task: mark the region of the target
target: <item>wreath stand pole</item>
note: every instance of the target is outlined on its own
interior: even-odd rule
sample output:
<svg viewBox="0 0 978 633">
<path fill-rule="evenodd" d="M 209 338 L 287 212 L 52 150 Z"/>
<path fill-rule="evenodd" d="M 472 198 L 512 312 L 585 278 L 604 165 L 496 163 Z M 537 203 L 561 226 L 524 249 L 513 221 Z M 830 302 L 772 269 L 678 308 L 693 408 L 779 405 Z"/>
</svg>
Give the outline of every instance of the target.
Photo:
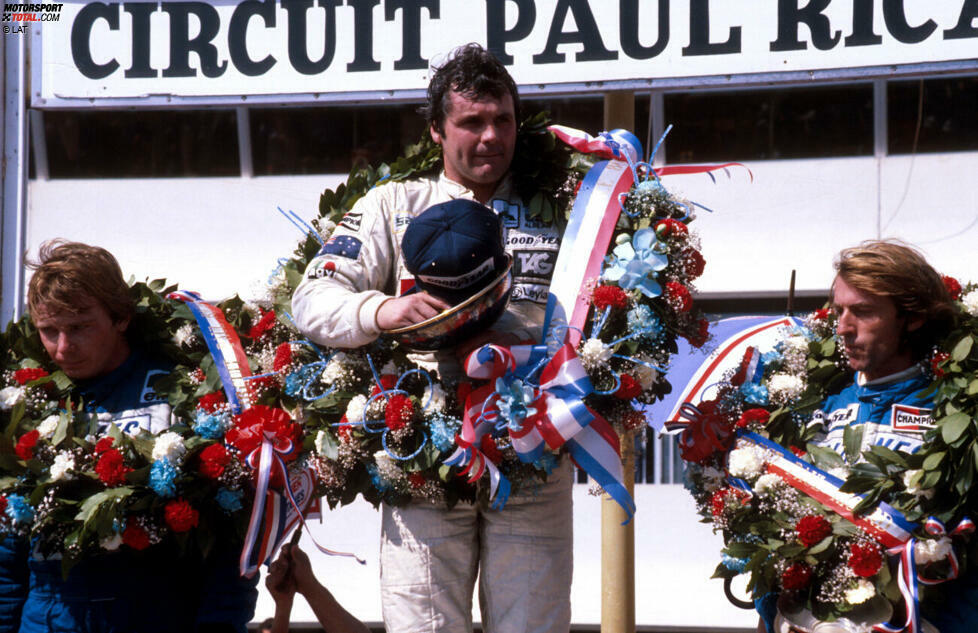
<svg viewBox="0 0 978 633">
<path fill-rule="evenodd" d="M 635 633 L 634 519 L 626 525 L 621 524 L 628 519 L 625 512 L 609 495 L 603 494 L 602 499 L 602 578 L 601 633 Z M 604 128 L 608 130 L 616 128 L 634 129 L 634 96 L 631 91 L 605 93 L 604 99 Z M 625 487 L 634 498 L 634 438 L 630 433 L 621 438 L 621 452 L 623 463 Z"/>
</svg>

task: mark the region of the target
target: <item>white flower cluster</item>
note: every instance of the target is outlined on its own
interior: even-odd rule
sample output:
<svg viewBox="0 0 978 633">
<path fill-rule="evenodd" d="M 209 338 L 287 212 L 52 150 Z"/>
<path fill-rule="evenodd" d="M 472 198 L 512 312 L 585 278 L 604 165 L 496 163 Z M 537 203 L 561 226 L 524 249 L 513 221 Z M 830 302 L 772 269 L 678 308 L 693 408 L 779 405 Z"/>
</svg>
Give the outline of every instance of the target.
<svg viewBox="0 0 978 633">
<path fill-rule="evenodd" d="M 349 401 L 345 414 L 347 421 L 352 424 L 357 424 L 363 421 L 364 410 L 367 403 L 367 397 L 362 394 L 358 394 Z"/>
<path fill-rule="evenodd" d="M 189 323 L 185 323 L 178 328 L 174 333 L 172 339 L 174 344 L 180 347 L 191 347 L 196 343 L 197 337 L 197 329 L 196 325 Z"/>
<path fill-rule="evenodd" d="M 41 438 L 47 439 L 52 437 L 57 429 L 60 419 L 60 415 L 48 415 L 37 427 L 37 429 Z"/>
<path fill-rule="evenodd" d="M 10 410 L 19 402 L 24 399 L 25 394 L 25 390 L 23 387 L 15 386 L 11 386 L 0 389 L 0 410 Z"/>
<path fill-rule="evenodd" d="M 352 387 L 355 381 L 356 374 L 355 373 L 357 363 L 353 358 L 344 352 L 337 352 L 330 360 L 325 367 L 321 376 L 321 382 L 328 386 L 335 386 L 342 389 Z"/>
<path fill-rule="evenodd" d="M 762 452 L 754 447 L 750 446 L 740 448 L 736 448 L 729 453 L 727 467 L 731 475 L 752 482 L 762 474 L 765 461 Z"/>
<path fill-rule="evenodd" d="M 758 496 L 763 497 L 775 496 L 786 487 L 784 480 L 778 475 L 771 473 L 767 473 L 759 476 L 753 487 L 754 491 Z"/>
<path fill-rule="evenodd" d="M 942 537 L 938 539 L 921 539 L 916 542 L 914 550 L 916 563 L 920 565 L 924 565 L 945 559 L 952 552 L 952 545 L 949 537 Z"/>
<path fill-rule="evenodd" d="M 641 363 L 635 363 L 632 372 L 633 377 L 637 380 L 644 391 L 650 390 L 659 378 L 659 372 L 654 368 Z M 652 360 L 640 355 L 635 358 L 641 361 L 651 364 Z"/>
<path fill-rule="evenodd" d="M 612 357 L 612 351 L 610 347 L 606 346 L 604 342 L 597 338 L 591 338 L 584 342 L 579 351 L 578 355 L 585 369 L 595 369 L 605 364 Z"/>
<path fill-rule="evenodd" d="M 847 590 L 844 595 L 845 601 L 851 605 L 856 605 L 864 603 L 876 594 L 876 590 L 874 584 L 868 580 L 861 578 L 857 580 L 855 586 Z"/>
<path fill-rule="evenodd" d="M 179 434 L 168 431 L 157 436 L 152 452 L 153 460 L 166 459 L 173 465 L 178 464 L 187 451 L 182 438 Z"/>
<path fill-rule="evenodd" d="M 969 292 L 960 299 L 966 311 L 969 315 L 978 317 L 978 288 Z"/>
<path fill-rule="evenodd" d="M 782 351 L 782 358 L 784 363 L 784 367 L 788 373 L 796 375 L 804 375 L 806 370 L 809 341 L 807 337 L 801 334 L 794 334 L 784 339 Z"/>
<path fill-rule="evenodd" d="M 433 413 L 444 412 L 447 406 L 446 399 L 446 393 L 440 384 L 434 383 L 429 387 L 427 387 L 421 400 L 421 405 L 426 408 L 426 413 Z"/>
<path fill-rule="evenodd" d="M 805 388 L 805 383 L 802 377 L 798 375 L 787 373 L 774 373 L 767 381 L 767 386 L 770 400 L 773 404 L 780 405 L 786 404 L 797 397 Z"/>
<path fill-rule="evenodd" d="M 58 481 L 66 477 L 69 471 L 75 468 L 74 455 L 70 452 L 66 450 L 60 452 L 56 455 L 50 468 L 51 481 Z"/>
<path fill-rule="evenodd" d="M 919 486 L 923 476 L 923 471 L 919 469 L 910 469 L 903 472 L 902 480 L 907 493 L 911 494 L 919 498 L 926 499 L 930 499 L 934 496 L 935 492 L 933 488 L 924 489 Z"/>
</svg>

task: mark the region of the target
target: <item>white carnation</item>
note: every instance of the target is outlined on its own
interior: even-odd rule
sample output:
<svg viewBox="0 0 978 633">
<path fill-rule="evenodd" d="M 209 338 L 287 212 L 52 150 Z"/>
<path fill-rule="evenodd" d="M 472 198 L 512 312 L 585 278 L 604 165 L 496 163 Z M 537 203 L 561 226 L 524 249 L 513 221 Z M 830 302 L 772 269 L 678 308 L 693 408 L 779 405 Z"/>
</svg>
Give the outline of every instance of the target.
<svg viewBox="0 0 978 633">
<path fill-rule="evenodd" d="M 74 458 L 70 452 L 66 451 L 62 451 L 57 454 L 50 468 L 51 481 L 58 481 L 65 477 L 68 472 L 75 467 Z"/>
<path fill-rule="evenodd" d="M 318 455 L 322 456 L 326 456 L 327 436 L 326 432 L 323 430 L 318 430 L 315 440 L 315 450 Z"/>
<path fill-rule="evenodd" d="M 970 316 L 978 316 L 978 289 L 975 289 L 963 296 L 961 299 L 963 306 Z"/>
<path fill-rule="evenodd" d="M 23 387 L 16 387 L 13 386 L 0 389 L 0 410 L 9 410 L 24 398 L 25 391 Z"/>
<path fill-rule="evenodd" d="M 845 593 L 844 599 L 848 604 L 853 605 L 861 604 L 873 597 L 876 593 L 875 587 L 873 583 L 865 579 L 859 579 L 855 587 L 848 589 Z"/>
<path fill-rule="evenodd" d="M 177 346 L 184 347 L 189 347 L 196 341 L 196 326 L 189 323 L 185 323 L 178 328 L 174 333 L 172 339 Z"/>
<path fill-rule="evenodd" d="M 186 452 L 186 448 L 182 438 L 179 434 L 167 431 L 161 434 L 157 437 L 153 447 L 152 456 L 154 460 L 167 459 L 174 465 L 178 464 Z"/>
<path fill-rule="evenodd" d="M 752 447 L 736 448 L 729 453 L 727 466 L 729 471 L 732 476 L 745 479 L 751 481 L 759 477 L 762 472 L 765 462 L 757 450 Z"/>
<path fill-rule="evenodd" d="M 342 380 L 348 372 L 346 364 L 350 362 L 349 356 L 342 352 L 337 352 L 327 364 L 323 372 L 321 379 L 324 384 L 331 385 Z"/>
<path fill-rule="evenodd" d="M 922 471 L 918 469 L 904 471 L 902 478 L 903 483 L 907 492 L 915 496 L 926 499 L 930 499 L 934 496 L 935 492 L 932 488 L 926 489 L 921 488 L 919 484 L 922 479 Z"/>
<path fill-rule="evenodd" d="M 397 375 L 398 371 L 396 365 L 391 361 L 389 361 L 381 368 L 380 373 L 382 375 Z"/>
<path fill-rule="evenodd" d="M 43 420 L 37 427 L 40 437 L 45 438 L 50 438 L 55 432 L 60 421 L 60 415 L 50 415 Z"/>
<path fill-rule="evenodd" d="M 775 373 L 767 380 L 767 387 L 771 401 L 777 403 L 784 403 L 795 398 L 804 390 L 805 386 L 803 379 L 797 375 L 785 373 Z"/>
<path fill-rule="evenodd" d="M 103 539 L 100 542 L 101 547 L 106 550 L 113 551 L 119 548 L 123 541 L 122 535 L 118 533 L 115 533 L 110 536 Z"/>
<path fill-rule="evenodd" d="M 809 343 L 808 339 L 805 336 L 796 334 L 788 337 L 784 340 L 785 352 L 807 354 Z"/>
<path fill-rule="evenodd" d="M 347 421 L 352 424 L 357 424 L 363 421 L 364 408 L 367 403 L 367 396 L 360 394 L 351 399 L 348 404 L 345 414 Z"/>
<path fill-rule="evenodd" d="M 641 386 L 644 392 L 645 391 L 649 390 L 655 383 L 658 379 L 659 373 L 656 369 L 640 363 L 636 363 L 631 373 Z"/>
<path fill-rule="evenodd" d="M 754 491 L 759 495 L 768 495 L 774 493 L 785 484 L 784 483 L 780 476 L 772 473 L 767 473 L 760 476 L 754 484 Z"/>
<path fill-rule="evenodd" d="M 945 559 L 951 553 L 952 549 L 951 540 L 947 537 L 942 537 L 938 539 L 921 539 L 916 542 L 914 551 L 917 564 L 924 565 Z"/>
<path fill-rule="evenodd" d="M 443 388 L 438 384 L 434 384 L 430 387 L 426 388 L 421 401 L 422 405 L 426 407 L 426 412 L 430 413 L 443 412 L 446 407 L 446 394 Z"/>
<path fill-rule="evenodd" d="M 612 357 L 612 351 L 610 347 L 606 346 L 604 342 L 597 338 L 590 338 L 580 347 L 579 356 L 583 365 L 587 369 L 594 369 L 607 362 Z"/>
</svg>

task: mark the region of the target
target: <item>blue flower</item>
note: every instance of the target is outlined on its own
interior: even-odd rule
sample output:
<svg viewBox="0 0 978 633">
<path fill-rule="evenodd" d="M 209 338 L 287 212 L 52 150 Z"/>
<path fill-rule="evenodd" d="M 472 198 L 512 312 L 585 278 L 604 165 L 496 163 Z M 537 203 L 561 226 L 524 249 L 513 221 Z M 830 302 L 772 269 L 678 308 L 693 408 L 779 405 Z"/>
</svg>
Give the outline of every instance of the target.
<svg viewBox="0 0 978 633">
<path fill-rule="evenodd" d="M 304 372 L 300 371 L 296 371 L 287 375 L 285 381 L 285 388 L 284 388 L 286 395 L 293 397 L 298 394 L 306 383 L 306 377 Z"/>
<path fill-rule="evenodd" d="M 746 569 L 749 559 L 734 558 L 724 553 L 721 556 L 722 564 L 728 569 L 742 574 Z"/>
<path fill-rule="evenodd" d="M 152 465 L 149 478 L 149 485 L 160 498 L 171 498 L 176 496 L 176 489 L 175 480 L 178 474 L 178 470 L 173 466 L 169 460 L 164 458 L 156 460 Z"/>
<path fill-rule="evenodd" d="M 14 494 L 7 497 L 7 502 L 6 513 L 11 520 L 15 523 L 22 524 L 30 523 L 33 519 L 34 515 L 34 511 L 32 507 L 23 496 Z"/>
<path fill-rule="evenodd" d="M 536 409 L 531 406 L 535 400 L 533 387 L 526 386 L 518 379 L 514 378 L 508 381 L 502 378 L 497 378 L 495 386 L 495 391 L 499 396 L 497 403 L 500 414 L 501 421 L 515 431 L 521 431 L 523 420 L 536 414 Z"/>
<path fill-rule="evenodd" d="M 660 318 L 649 307 L 643 304 L 639 304 L 627 313 L 627 323 L 629 331 L 634 332 L 642 332 L 642 336 L 650 340 L 657 338 L 661 333 L 663 328 Z"/>
<path fill-rule="evenodd" d="M 431 416 L 429 427 L 432 444 L 440 451 L 445 452 L 451 450 L 455 447 L 455 437 L 461 425 L 460 420 L 439 414 Z"/>
<path fill-rule="evenodd" d="M 647 297 L 653 298 L 661 295 L 663 289 L 655 280 L 656 273 L 668 267 L 668 257 L 661 250 L 655 231 L 649 227 L 636 232 L 629 242 L 626 236 L 614 249 L 606 261 L 610 266 L 604 270 L 602 277 L 617 284 L 628 291 L 638 287 Z"/>
<path fill-rule="evenodd" d="M 760 385 L 750 382 L 752 383 L 746 383 L 740 387 L 740 390 L 747 402 L 753 404 L 764 405 L 768 404 L 768 390 L 764 385 Z"/>
<path fill-rule="evenodd" d="M 243 492 L 239 489 L 233 490 L 221 487 L 218 491 L 215 498 L 219 506 L 227 513 L 232 513 L 242 509 L 242 502 Z"/>
<path fill-rule="evenodd" d="M 196 434 L 207 439 L 221 439 L 230 425 L 230 416 L 225 412 L 218 414 L 212 414 L 199 410 L 196 416 L 195 423 L 193 429 Z"/>
<path fill-rule="evenodd" d="M 367 464 L 366 467 L 372 483 L 375 488 L 383 494 L 391 490 L 391 486 L 389 481 L 381 475 L 376 465 L 374 464 Z"/>
</svg>

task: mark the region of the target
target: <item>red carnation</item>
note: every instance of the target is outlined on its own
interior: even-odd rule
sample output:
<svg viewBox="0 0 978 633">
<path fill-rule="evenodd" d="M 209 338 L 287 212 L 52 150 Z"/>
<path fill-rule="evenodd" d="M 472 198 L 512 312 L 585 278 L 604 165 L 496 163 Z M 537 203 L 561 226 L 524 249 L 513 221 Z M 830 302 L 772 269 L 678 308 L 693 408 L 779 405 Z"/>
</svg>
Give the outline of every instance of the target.
<svg viewBox="0 0 978 633">
<path fill-rule="evenodd" d="M 97 441 L 93 449 L 94 455 L 100 455 L 106 451 L 112 448 L 114 441 L 114 437 L 103 437 Z"/>
<path fill-rule="evenodd" d="M 200 454 L 200 471 L 202 475 L 211 479 L 217 479 L 222 476 L 226 467 L 230 461 L 231 457 L 223 444 L 215 443 L 205 448 Z"/>
<path fill-rule="evenodd" d="M 705 267 L 705 260 L 701 253 L 693 248 L 683 250 L 681 255 L 683 264 L 683 270 L 687 278 L 691 279 L 695 279 L 703 274 Z"/>
<path fill-rule="evenodd" d="M 276 444 L 283 448 L 288 442 L 295 444 L 301 436 L 301 427 L 293 422 L 288 413 L 281 409 L 271 407 L 264 405 L 255 405 L 234 417 L 234 426 L 228 430 L 225 436 L 226 441 L 245 455 L 249 454 L 260 447 L 265 433 L 270 434 Z M 289 455 L 282 456 L 287 461 L 294 460 L 298 455 L 298 451 L 294 451 Z"/>
<path fill-rule="evenodd" d="M 503 457 L 495 441 L 489 434 L 483 436 L 480 446 L 480 450 L 489 460 L 498 465 L 502 461 Z"/>
<path fill-rule="evenodd" d="M 46 370 L 39 368 L 23 368 L 15 371 L 13 377 L 19 385 L 24 385 L 38 379 L 50 375 Z"/>
<path fill-rule="evenodd" d="M 930 362 L 932 373 L 936 378 L 940 378 L 944 376 L 946 372 L 944 370 L 940 365 L 945 362 L 951 357 L 947 352 L 937 352 L 932 357 Z"/>
<path fill-rule="evenodd" d="M 594 289 L 592 296 L 592 304 L 599 310 L 603 310 L 608 307 L 623 309 L 627 306 L 628 300 L 628 295 L 620 287 L 611 285 L 602 285 Z"/>
<path fill-rule="evenodd" d="M 123 455 L 119 450 L 110 448 L 104 451 L 99 458 L 95 468 L 95 472 L 103 483 L 110 487 L 118 486 L 125 483 L 125 476 L 134 470 L 124 464 Z"/>
<path fill-rule="evenodd" d="M 372 386 L 371 397 L 376 395 L 384 391 L 389 391 L 395 388 L 397 381 L 397 376 L 392 374 L 385 374 L 380 377 L 380 385 L 375 384 Z"/>
<path fill-rule="evenodd" d="M 702 318 L 697 321 L 697 331 L 694 335 L 684 334 L 684 336 L 694 348 L 700 348 L 709 339 L 709 320 Z"/>
<path fill-rule="evenodd" d="M 261 317 L 258 322 L 251 327 L 246 335 L 248 338 L 255 339 L 261 338 L 273 328 L 276 322 L 276 316 L 274 310 L 266 311 L 260 309 L 261 311 Z"/>
<path fill-rule="evenodd" d="M 134 521 L 129 521 L 122 535 L 123 543 L 135 550 L 144 550 L 151 544 L 148 532 L 138 523 Z"/>
<path fill-rule="evenodd" d="M 655 230 L 660 237 L 679 236 L 684 236 L 688 234 L 688 227 L 680 221 L 671 218 L 669 219 L 665 219 L 656 224 Z"/>
<path fill-rule="evenodd" d="M 782 574 L 782 585 L 785 590 L 794 590 L 801 589 L 808 586 L 812 576 L 812 572 L 811 568 L 803 563 L 797 562 L 786 568 Z"/>
<path fill-rule="evenodd" d="M 344 415 L 341 419 L 338 426 L 336 428 L 336 435 L 345 443 L 350 443 L 352 438 L 351 434 L 352 426 L 348 421 L 347 417 Z"/>
<path fill-rule="evenodd" d="M 265 376 L 251 377 L 247 380 L 246 385 L 247 392 L 252 401 L 256 401 L 260 399 L 267 390 L 276 388 L 278 385 L 275 375 L 263 375 Z"/>
<path fill-rule="evenodd" d="M 742 428 L 747 427 L 749 424 L 754 423 L 762 426 L 766 425 L 769 419 L 770 415 L 767 410 L 760 408 L 752 408 L 743 412 L 736 424 L 737 427 Z"/>
<path fill-rule="evenodd" d="M 37 429 L 33 429 L 20 437 L 14 449 L 17 456 L 26 461 L 33 457 L 33 450 L 39 438 L 39 432 Z"/>
<path fill-rule="evenodd" d="M 823 517 L 818 515 L 806 515 L 800 519 L 796 525 L 796 533 L 799 541 L 807 547 L 811 547 L 815 545 L 831 534 L 832 530 L 831 524 Z"/>
<path fill-rule="evenodd" d="M 692 298 L 688 289 L 683 285 L 677 282 L 671 281 L 666 283 L 666 298 L 670 305 L 678 312 L 688 312 L 692 306 Z"/>
<path fill-rule="evenodd" d="M 878 548 L 872 544 L 868 544 L 853 543 L 850 548 L 850 556 L 848 561 L 848 565 L 856 576 L 866 578 L 874 576 L 880 569 L 883 560 L 880 552 Z"/>
<path fill-rule="evenodd" d="M 622 373 L 620 376 L 620 383 L 619 388 L 612 394 L 617 398 L 624 400 L 630 400 L 639 396 L 642 392 L 642 387 L 632 376 L 626 373 Z"/>
<path fill-rule="evenodd" d="M 293 359 L 292 348 L 290 344 L 288 342 L 280 344 L 276 349 L 273 364 L 273 370 L 276 372 L 280 372 L 291 364 Z"/>
<path fill-rule="evenodd" d="M 401 394 L 395 394 L 388 401 L 385 411 L 385 424 L 391 431 L 397 431 L 405 428 L 410 422 L 413 416 L 414 411 L 412 402 L 408 396 Z"/>
<path fill-rule="evenodd" d="M 948 276 L 941 276 L 945 287 L 953 300 L 958 300 L 960 297 L 962 288 L 959 282 L 955 278 Z"/>
<path fill-rule="evenodd" d="M 411 472 L 408 476 L 409 483 L 413 489 L 419 489 L 423 487 L 426 483 L 426 479 L 422 473 L 418 472 Z"/>
<path fill-rule="evenodd" d="M 719 518 L 723 515 L 727 508 L 728 504 L 733 503 L 741 505 L 745 504 L 750 499 L 750 495 L 744 491 L 733 488 L 722 488 L 717 490 L 712 494 L 710 503 L 711 507 L 711 513 L 714 518 Z"/>
<path fill-rule="evenodd" d="M 224 406 L 227 403 L 225 395 L 222 391 L 218 391 L 206 394 L 198 399 L 197 407 L 208 413 L 213 413 Z"/>
<path fill-rule="evenodd" d="M 167 524 L 174 532 L 185 532 L 198 525 L 199 513 L 185 500 L 181 498 L 167 502 L 164 512 L 164 517 Z"/>
<path fill-rule="evenodd" d="M 8 502 L 6 496 L 0 496 L 0 515 L 1 515 L 5 512 L 7 505 Z"/>
<path fill-rule="evenodd" d="M 824 321 L 828 319 L 830 315 L 830 309 L 826 308 L 823 308 L 818 310 L 813 313 L 812 318 L 819 321 Z"/>
</svg>

